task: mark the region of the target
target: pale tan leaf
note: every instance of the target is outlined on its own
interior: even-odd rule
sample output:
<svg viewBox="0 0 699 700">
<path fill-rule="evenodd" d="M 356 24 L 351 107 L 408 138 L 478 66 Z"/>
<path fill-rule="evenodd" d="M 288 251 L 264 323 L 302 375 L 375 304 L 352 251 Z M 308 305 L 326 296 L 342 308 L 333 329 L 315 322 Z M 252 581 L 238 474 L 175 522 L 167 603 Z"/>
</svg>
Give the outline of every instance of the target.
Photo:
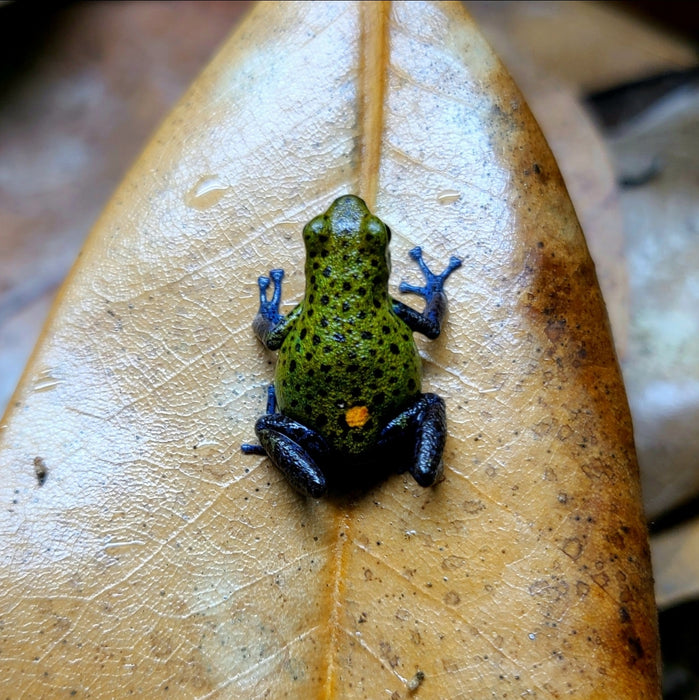
<svg viewBox="0 0 699 700">
<path fill-rule="evenodd" d="M 180 697 L 474 698 L 503 697 L 657 698 L 657 646 L 650 566 L 628 410 L 593 266 L 553 158 L 521 97 L 459 4 L 407 3 L 262 3 L 247 19 L 152 140 L 98 222 L 67 284 L 4 421 L 0 468 L 5 507 L 0 518 L 2 650 L 0 678 L 17 695 L 153 696 L 165 690 Z M 446 398 L 450 422 L 445 481 L 429 490 L 398 474 L 362 496 L 311 501 L 296 495 L 265 459 L 239 453 L 261 411 L 274 357 L 261 350 L 249 327 L 257 305 L 256 276 L 275 265 L 288 270 L 287 301 L 297 300 L 303 288 L 301 226 L 343 192 L 357 192 L 391 226 L 394 279 L 415 279 L 406 251 L 419 242 L 432 262 L 460 253 L 466 264 L 449 280 L 450 316 L 440 340 L 420 343 L 427 387 Z"/>
<path fill-rule="evenodd" d="M 621 198 L 627 233 L 626 251 L 631 279 L 631 318 L 629 351 L 622 364 L 634 420 L 639 459 L 642 467 L 643 489 L 647 515 L 653 518 L 699 494 L 699 471 L 696 464 L 699 451 L 699 312 L 699 238 L 697 234 L 699 187 L 694 156 L 699 148 L 699 90 L 688 86 L 669 95 L 609 139 L 621 178 L 641 186 L 624 188 Z"/>
<path fill-rule="evenodd" d="M 657 603 L 663 609 L 699 596 L 699 520 L 696 519 L 652 538 L 652 556 L 656 574 L 655 586 Z"/>
</svg>

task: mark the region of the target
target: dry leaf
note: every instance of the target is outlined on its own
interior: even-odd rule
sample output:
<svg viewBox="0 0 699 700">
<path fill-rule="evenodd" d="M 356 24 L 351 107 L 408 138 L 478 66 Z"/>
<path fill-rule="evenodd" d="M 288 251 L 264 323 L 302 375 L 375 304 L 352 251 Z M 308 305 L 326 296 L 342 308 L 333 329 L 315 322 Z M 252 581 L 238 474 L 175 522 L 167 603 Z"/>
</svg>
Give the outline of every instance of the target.
<svg viewBox="0 0 699 700">
<path fill-rule="evenodd" d="M 151 696 L 166 689 L 182 697 L 505 697 L 658 698 L 657 642 L 650 570 L 628 409 L 592 264 L 554 161 L 518 92 L 458 4 L 263 3 L 252 13 L 156 135 L 99 220 L 60 298 L 3 424 L 0 615 L 2 622 L 0 677 L 18 695 Z M 259 347 L 249 327 L 257 305 L 256 276 L 275 265 L 287 268 L 289 303 L 302 291 L 300 226 L 344 192 L 360 193 L 393 231 L 394 278 L 416 279 L 406 251 L 419 242 L 432 262 L 460 253 L 466 264 L 449 280 L 450 319 L 439 341 L 421 343 L 427 387 L 445 396 L 450 423 L 445 482 L 429 490 L 398 474 L 361 497 L 309 501 L 295 494 L 265 459 L 240 454 L 263 404 L 273 358 Z"/>
<path fill-rule="evenodd" d="M 699 472 L 696 467 L 699 450 L 699 342 L 699 239 L 697 235 L 699 184 L 694 156 L 699 146 L 699 90 L 688 85 L 668 95 L 610 138 L 610 144 L 621 178 L 635 186 L 625 187 L 621 196 L 627 231 L 626 254 L 631 275 L 631 318 L 629 351 L 623 362 L 623 369 L 634 418 L 639 459 L 641 463 L 646 511 L 651 519 L 699 494 Z"/>
<path fill-rule="evenodd" d="M 696 65 L 696 50 L 692 41 L 658 22 L 651 22 L 649 16 L 612 3 L 543 0 L 484 2 L 466 0 L 466 5 L 473 13 L 486 35 L 508 65 L 513 57 L 512 70 L 515 78 L 519 80 L 520 66 L 514 64 L 520 56 L 525 68 L 537 70 L 549 80 L 559 82 L 581 95 L 636 81 L 643 76 L 657 75 Z"/>
<path fill-rule="evenodd" d="M 695 519 L 652 538 L 652 548 L 653 562 L 657 573 L 655 585 L 657 603 L 663 609 L 699 596 L 699 520 Z"/>
</svg>

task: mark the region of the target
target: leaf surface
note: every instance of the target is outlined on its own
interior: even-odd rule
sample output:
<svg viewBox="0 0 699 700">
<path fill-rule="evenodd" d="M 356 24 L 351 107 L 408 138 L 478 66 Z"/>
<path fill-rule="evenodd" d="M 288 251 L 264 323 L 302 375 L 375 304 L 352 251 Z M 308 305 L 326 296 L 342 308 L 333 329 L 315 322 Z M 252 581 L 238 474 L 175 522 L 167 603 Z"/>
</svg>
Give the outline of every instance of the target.
<svg viewBox="0 0 699 700">
<path fill-rule="evenodd" d="M 252 12 L 160 129 L 104 211 L 64 289 L 2 425 L 0 545 L 0 676 L 17 697 L 52 696 L 62 691 L 93 697 L 150 696 L 168 690 L 184 697 L 460 698 L 503 697 L 658 698 L 657 647 L 651 573 L 627 404 L 592 263 L 554 160 L 520 95 L 459 4 L 407 3 L 262 3 Z M 303 291 L 301 227 L 341 193 L 358 193 L 392 229 L 393 291 L 399 279 L 417 280 L 406 251 L 420 243 L 430 263 L 461 254 L 465 265 L 449 279 L 450 316 L 438 341 L 420 343 L 427 389 L 445 397 L 450 424 L 443 483 L 425 490 L 405 475 L 395 475 L 365 494 L 314 501 L 296 495 L 265 459 L 242 455 L 272 376 L 273 355 L 261 350 L 249 327 L 257 306 L 256 276 L 275 266 L 287 269 L 287 310 Z"/>
</svg>

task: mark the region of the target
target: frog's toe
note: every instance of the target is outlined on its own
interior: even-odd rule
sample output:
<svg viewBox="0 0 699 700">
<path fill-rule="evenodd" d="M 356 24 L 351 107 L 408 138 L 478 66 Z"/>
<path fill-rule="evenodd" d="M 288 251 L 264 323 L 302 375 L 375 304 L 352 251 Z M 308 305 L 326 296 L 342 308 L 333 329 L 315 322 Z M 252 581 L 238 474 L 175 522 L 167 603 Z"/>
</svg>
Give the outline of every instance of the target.
<svg viewBox="0 0 699 700">
<path fill-rule="evenodd" d="M 266 292 L 269 287 L 270 283 L 270 278 L 264 275 L 257 278 L 258 286 L 262 300 L 266 301 Z"/>
<path fill-rule="evenodd" d="M 422 287 L 410 284 L 404 281 L 402 281 L 399 286 L 399 291 L 402 293 L 412 293 L 421 296 L 426 296 L 427 292 L 424 287 Z"/>
<path fill-rule="evenodd" d="M 459 257 L 455 256 L 451 256 L 448 266 L 446 268 L 439 276 L 443 282 L 452 272 L 462 266 L 462 261 Z"/>
<path fill-rule="evenodd" d="M 270 272 L 270 276 L 274 283 L 274 288 L 272 298 L 269 302 L 277 312 L 278 310 L 281 298 L 282 280 L 284 276 L 284 269 L 272 269 Z"/>
<path fill-rule="evenodd" d="M 241 450 L 243 454 L 252 455 L 266 455 L 264 448 L 260 445 L 247 443 L 243 443 L 241 446 Z"/>
<path fill-rule="evenodd" d="M 280 283 L 284 276 L 284 269 L 272 269 L 269 274 L 272 279 L 275 283 L 277 285 Z"/>
<path fill-rule="evenodd" d="M 409 256 L 414 260 L 419 263 L 422 259 L 422 250 L 421 246 L 416 246 L 409 251 Z"/>
<path fill-rule="evenodd" d="M 409 251 L 409 256 L 415 261 L 416 261 L 426 280 L 430 280 L 435 277 L 425 262 L 423 258 L 422 249 L 419 245 Z"/>
</svg>

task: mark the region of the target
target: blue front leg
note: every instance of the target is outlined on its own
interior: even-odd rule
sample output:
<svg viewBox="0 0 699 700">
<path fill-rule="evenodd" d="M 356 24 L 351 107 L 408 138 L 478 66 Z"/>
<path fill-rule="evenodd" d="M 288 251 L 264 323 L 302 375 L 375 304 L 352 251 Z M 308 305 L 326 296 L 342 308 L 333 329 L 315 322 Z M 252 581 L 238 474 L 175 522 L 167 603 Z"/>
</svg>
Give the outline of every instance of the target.
<svg viewBox="0 0 699 700">
<path fill-rule="evenodd" d="M 409 254 L 418 264 L 425 278 L 426 284 L 421 287 L 402 282 L 399 287 L 400 291 L 404 293 L 412 293 L 423 297 L 426 301 L 426 307 L 421 314 L 398 300 L 393 299 L 393 310 L 413 331 L 421 333 L 432 340 L 439 336 L 443 319 L 447 308 L 447 298 L 443 289 L 445 281 L 453 271 L 461 266 L 462 262 L 458 257 L 452 256 L 446 269 L 440 274 L 433 273 L 426 264 L 422 256 L 422 250 L 419 246 L 412 249 Z"/>
<path fill-rule="evenodd" d="M 279 309 L 281 300 L 282 281 L 284 274 L 283 269 L 274 269 L 270 271 L 270 277 L 262 276 L 258 277 L 259 299 L 259 308 L 252 325 L 255 333 L 261 342 L 269 349 L 277 349 L 281 343 L 276 344 L 275 332 L 284 318 L 281 314 Z M 271 280 L 274 284 L 272 298 L 268 300 L 267 293 Z"/>
</svg>

